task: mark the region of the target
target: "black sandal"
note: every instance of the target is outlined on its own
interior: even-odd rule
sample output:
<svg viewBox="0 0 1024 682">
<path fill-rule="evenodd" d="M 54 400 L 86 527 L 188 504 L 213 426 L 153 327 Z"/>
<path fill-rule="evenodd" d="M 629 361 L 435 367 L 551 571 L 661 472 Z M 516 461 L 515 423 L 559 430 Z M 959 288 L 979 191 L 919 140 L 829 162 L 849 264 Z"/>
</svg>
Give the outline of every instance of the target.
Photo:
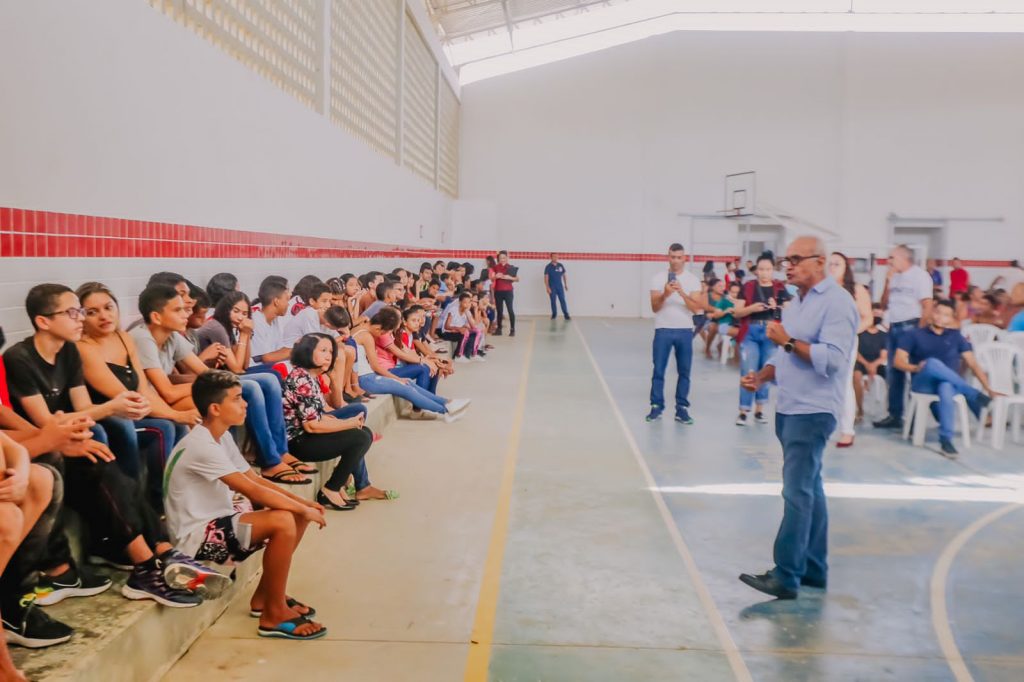
<svg viewBox="0 0 1024 682">
<path fill-rule="evenodd" d="M 314 466 L 302 461 L 296 460 L 297 461 L 287 464 L 297 473 L 305 475 L 313 475 L 319 472 Z M 304 467 L 306 468 L 299 468 Z"/>
<path fill-rule="evenodd" d="M 346 505 L 342 506 L 338 505 L 332 501 L 320 490 L 316 496 L 316 501 L 326 508 L 338 511 L 346 511 L 354 509 L 358 505 L 358 501 L 349 499 Z"/>
<path fill-rule="evenodd" d="M 292 469 L 285 471 L 281 471 L 271 476 L 260 474 L 263 479 L 273 482 L 286 485 L 310 485 L 313 481 L 308 478 L 304 478 L 301 480 L 289 480 L 285 477 L 300 475 L 304 475 L 303 473 Z"/>
</svg>

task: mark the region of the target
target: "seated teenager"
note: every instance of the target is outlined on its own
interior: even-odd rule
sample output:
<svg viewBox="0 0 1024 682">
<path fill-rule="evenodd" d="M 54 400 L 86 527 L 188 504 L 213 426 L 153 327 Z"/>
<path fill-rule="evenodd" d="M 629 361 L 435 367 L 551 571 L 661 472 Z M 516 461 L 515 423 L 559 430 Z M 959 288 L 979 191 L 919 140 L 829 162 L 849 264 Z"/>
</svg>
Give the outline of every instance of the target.
<svg viewBox="0 0 1024 682">
<path fill-rule="evenodd" d="M 958 454 L 952 442 L 955 419 L 954 396 L 962 394 L 976 416 L 997 394 L 992 391 L 985 373 L 979 366 L 973 354 L 971 345 L 954 326 L 955 320 L 953 301 L 941 300 L 934 305 L 929 326 L 912 330 L 900 343 L 895 354 L 894 363 L 895 369 L 912 373 L 911 387 L 914 392 L 937 395 L 940 399 L 931 406 L 933 414 L 939 422 L 940 446 L 943 454 L 953 458 Z M 983 392 L 971 386 L 958 372 L 961 360 L 970 368 L 983 387 Z"/>
<path fill-rule="evenodd" d="M 369 402 L 370 398 L 368 393 L 361 388 L 358 383 L 358 377 L 354 370 L 354 366 L 356 358 L 356 344 L 351 338 L 352 320 L 346 309 L 338 306 L 331 306 L 324 314 L 325 325 L 335 337 L 339 351 L 338 366 L 339 380 L 338 387 L 341 391 L 340 399 L 347 403 L 360 403 Z"/>
<path fill-rule="evenodd" d="M 199 422 L 199 415 L 194 409 L 178 410 L 170 407 L 150 385 L 140 363 L 133 338 L 121 330 L 118 303 L 112 292 L 100 283 L 90 282 L 79 287 L 76 294 L 85 312 L 82 340 L 77 344 L 83 367 L 86 384 L 93 401 L 100 404 L 114 399 L 126 391 L 136 392 L 145 397 L 151 409 L 147 416 L 133 419 L 111 416 L 99 421 L 107 434 L 112 449 L 118 453 L 117 463 L 125 473 L 136 479 L 142 479 L 144 470 L 148 470 L 148 490 L 151 502 L 159 511 L 160 505 L 163 467 L 176 443 L 187 434 L 189 427 Z"/>
<path fill-rule="evenodd" d="M 436 374 L 436 367 L 423 360 L 420 355 L 411 349 L 405 347 L 396 341 L 396 332 L 382 334 L 374 338 L 376 352 L 378 364 L 400 378 L 412 380 L 421 388 L 433 393 L 437 383 L 432 384 L 431 377 Z"/>
<path fill-rule="evenodd" d="M 303 289 L 302 300 L 304 307 L 300 311 L 289 317 L 285 323 L 283 344 L 287 347 L 292 347 L 304 334 L 322 332 L 326 324 L 324 314 L 331 305 L 331 294 L 330 289 L 325 283 L 317 281 L 310 283 Z"/>
<path fill-rule="evenodd" d="M 292 294 L 287 311 L 287 317 L 295 316 L 307 306 L 307 302 L 310 297 L 311 287 L 317 284 L 323 284 L 322 280 L 318 277 L 314 275 L 304 275 L 296 284 L 292 290 Z"/>
<path fill-rule="evenodd" d="M 738 282 L 733 282 L 725 288 L 723 280 L 716 280 L 711 292 L 720 294 L 713 304 L 713 310 L 708 312 L 708 316 L 714 323 L 709 330 L 708 343 L 705 349 L 706 356 L 710 357 L 711 344 L 716 334 L 728 341 L 723 337 L 735 338 L 739 331 L 734 317 L 731 311 L 738 306 L 743 305 L 741 298 L 742 285 Z"/>
<path fill-rule="evenodd" d="M 41 648 L 69 641 L 74 631 L 62 622 L 51 618 L 36 606 L 37 568 L 45 562 L 49 536 L 61 507 L 63 488 L 59 475 L 50 466 L 31 463 L 31 452 L 4 432 L 0 432 L 0 470 L 6 473 L 0 485 L 0 606 L 6 643 L 29 648 Z M 13 666 L 4 648 L 0 653 L 0 679 L 12 679 Z M 67 437 L 60 437 L 53 444 L 68 445 L 73 436 L 69 428 Z M 0 405 L 7 399 L 5 385 L 0 388 Z M 96 585 L 102 591 L 110 587 L 110 580 Z"/>
<path fill-rule="evenodd" d="M 349 345 L 349 319 L 346 311 L 337 307 L 328 308 L 329 327 L 339 336 L 333 339 L 338 349 L 338 356 L 331 371 L 320 375 L 319 379 L 325 402 L 330 410 L 329 414 L 341 420 L 362 417 L 365 423 L 369 411 L 362 401 L 352 401 L 346 391 L 346 377 L 351 371 L 351 364 L 347 368 L 342 362 L 342 352 L 355 354 L 353 346 Z M 352 477 L 354 484 L 346 489 L 346 495 L 359 501 L 366 500 L 390 500 L 399 498 L 395 490 L 382 490 L 373 486 L 370 481 L 364 456 L 353 473 Z M 377 442 L 381 436 L 370 431 L 373 442 Z"/>
<path fill-rule="evenodd" d="M 376 300 L 362 313 L 367 319 L 371 318 L 381 309 L 386 306 L 394 306 L 401 297 L 399 291 L 398 283 L 386 280 L 378 285 L 375 291 Z"/>
<path fill-rule="evenodd" d="M 474 359 L 482 360 L 488 354 L 487 350 L 494 348 L 485 342 L 489 327 L 489 320 L 486 310 L 487 305 L 486 300 L 476 293 L 472 294 L 469 322 L 471 327 L 477 332 L 475 347 L 474 351 L 475 353 Z"/>
<path fill-rule="evenodd" d="M 857 408 L 856 419 L 858 423 L 863 417 L 863 398 L 866 383 L 873 381 L 880 376 L 884 378 L 886 369 L 888 333 L 879 327 L 882 322 L 883 311 L 879 305 L 875 304 L 872 311 L 873 315 L 871 324 L 858 335 L 858 356 L 854 367 L 853 380 Z"/>
<path fill-rule="evenodd" d="M 141 487 L 119 469 L 107 444 L 105 432 L 99 424 L 93 427 L 94 438 L 63 449 L 60 457 L 47 458 L 46 462 L 58 470 L 64 481 L 64 502 L 82 516 L 91 542 L 89 553 L 92 562 L 132 571 L 121 593 L 130 600 L 150 599 L 171 607 L 193 607 L 202 602 L 201 598 L 172 588 L 167 581 L 182 575 L 193 579 L 209 571 L 171 548 L 151 506 L 143 500 Z M 48 424 L 58 412 L 100 420 L 112 415 L 132 418 L 145 415 L 149 406 L 137 407 L 142 397 L 127 391 L 112 401 L 94 406 L 84 383 L 82 363 L 75 343 L 81 338 L 83 313 L 76 295 L 67 286 L 43 283 L 30 289 L 25 306 L 36 333 L 8 350 L 4 357 L 12 403 L 18 414 L 39 428 Z M 50 595 L 42 604 L 55 603 L 66 597 L 97 593 L 107 588 L 99 585 L 87 586 L 86 576 L 76 572 L 63 526 L 63 519 L 59 514 L 47 552 L 47 564 L 69 566 L 62 575 L 48 575 L 39 586 Z"/>
<path fill-rule="evenodd" d="M 384 274 L 376 271 L 372 271 L 363 275 L 359 279 L 363 292 L 359 299 L 359 309 L 360 313 L 365 315 L 365 312 L 377 299 L 376 293 L 378 285 L 385 281 Z"/>
<path fill-rule="evenodd" d="M 340 278 L 344 287 L 344 302 L 342 306 L 348 313 L 354 325 L 359 322 L 361 314 L 361 310 L 359 301 L 363 293 L 362 287 L 358 277 L 352 274 L 348 273 L 342 275 Z"/>
<path fill-rule="evenodd" d="M 331 336 L 316 333 L 303 336 L 293 348 L 291 360 L 293 368 L 285 381 L 284 406 L 290 450 L 305 462 L 317 462 L 340 458 L 331 475 L 317 495 L 317 501 L 326 507 L 336 510 L 351 510 L 358 503 L 350 500 L 343 489 L 349 478 L 356 470 L 373 442 L 372 432 L 363 426 L 363 416 L 342 420 L 332 415 L 324 398 L 319 377 L 333 371 L 337 358 L 337 344 Z"/>
<path fill-rule="evenodd" d="M 454 368 L 450 360 L 441 358 L 433 348 L 425 341 L 421 339 L 421 333 L 426 323 L 425 311 L 422 306 L 414 305 L 405 309 L 402 314 L 403 320 L 401 329 L 396 341 L 400 347 L 414 352 L 421 358 L 421 362 L 429 367 L 431 376 L 430 382 L 427 387 L 430 392 L 436 394 L 437 386 L 439 380 L 454 373 Z"/>
<path fill-rule="evenodd" d="M 199 560 L 221 564 L 243 560 L 261 549 L 263 570 L 258 586 L 250 601 L 250 614 L 259 618 L 258 636 L 298 640 L 319 638 L 326 634 L 326 627 L 312 620 L 315 610 L 287 596 L 286 588 L 293 555 L 309 523 L 326 526 L 322 507 L 285 492 L 252 472 L 227 430 L 245 423 L 246 406 L 238 376 L 228 372 L 211 371 L 197 378 L 191 387 L 192 398 L 204 420 L 181 443 L 167 472 L 165 505 L 171 535 L 180 551 L 194 556 Z M 243 503 L 237 505 L 233 496 L 242 495 Z M 252 505 L 258 505 L 262 510 L 253 512 Z"/>
<path fill-rule="evenodd" d="M 180 335 L 186 319 L 182 301 L 175 291 L 164 286 L 156 285 L 145 290 L 139 297 L 139 307 L 146 324 L 131 331 L 138 347 L 141 365 L 150 382 L 165 401 L 179 409 L 193 409 L 190 382 L 174 383 L 170 378 L 176 366 L 184 367 L 191 381 L 208 370 Z M 264 477 L 275 482 L 293 485 L 307 485 L 312 481 L 305 475 L 314 472 L 288 452 L 282 408 L 281 383 L 275 373 L 251 372 L 242 377 L 243 394 L 249 407 L 246 417 L 246 427 L 256 446 L 257 461 Z M 237 350 L 226 349 L 238 367 Z M 235 296 L 227 295 L 218 306 L 228 307 L 225 301 L 234 300 Z M 257 313 L 258 319 L 265 313 Z"/>
<path fill-rule="evenodd" d="M 232 291 L 223 295 L 215 308 L 211 317 L 196 332 L 200 349 L 204 350 L 213 345 L 218 345 L 226 349 L 224 356 L 224 368 L 237 374 L 243 374 L 249 366 L 251 357 L 251 342 L 253 334 L 253 321 L 250 317 L 250 301 L 244 293 L 239 291 Z"/>
<path fill-rule="evenodd" d="M 292 348 L 284 344 L 284 330 L 291 293 L 284 278 L 272 275 L 264 279 L 260 286 L 258 296 L 261 310 L 252 312 L 253 332 L 250 366 L 246 373 L 263 372 L 273 372 L 272 365 L 288 360 Z"/>
<path fill-rule="evenodd" d="M 183 335 L 192 347 L 194 353 L 210 368 L 220 368 L 224 366 L 226 351 L 226 345 L 213 345 L 201 346 L 198 335 L 198 330 L 207 322 L 210 315 L 210 299 L 203 289 L 195 288 L 189 293 L 194 302 Z"/>
<path fill-rule="evenodd" d="M 439 336 L 443 339 L 453 342 L 456 346 L 453 356 L 456 362 L 466 362 L 476 359 L 480 359 L 477 353 L 479 342 L 479 330 L 471 323 L 470 318 L 472 314 L 472 295 L 464 292 L 458 296 L 457 302 L 453 302 L 444 312 L 442 316 L 442 326 Z"/>
<path fill-rule="evenodd" d="M 237 277 L 230 273 L 217 273 L 211 277 L 206 286 L 206 292 L 209 298 L 211 307 L 215 308 L 223 296 L 230 292 L 237 291 L 239 283 Z"/>
<path fill-rule="evenodd" d="M 469 403 L 468 399 L 451 400 L 435 395 L 409 379 L 404 379 L 396 375 L 380 363 L 376 349 L 376 338 L 396 332 L 400 322 L 400 315 L 396 308 L 385 307 L 372 318 L 367 326 L 354 332 L 353 338 L 357 344 L 357 358 L 355 366 L 361 388 L 375 394 L 395 395 L 409 401 L 415 407 L 426 412 L 444 415 L 446 422 L 450 423 L 458 420 Z"/>
</svg>

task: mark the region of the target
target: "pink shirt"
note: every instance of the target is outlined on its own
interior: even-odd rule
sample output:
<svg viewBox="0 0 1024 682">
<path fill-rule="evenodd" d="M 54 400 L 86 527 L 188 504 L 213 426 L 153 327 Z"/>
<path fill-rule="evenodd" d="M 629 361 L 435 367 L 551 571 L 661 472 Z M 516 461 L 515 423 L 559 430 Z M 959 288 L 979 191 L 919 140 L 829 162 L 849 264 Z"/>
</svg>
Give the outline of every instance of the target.
<svg viewBox="0 0 1024 682">
<path fill-rule="evenodd" d="M 393 369 L 397 364 L 397 360 L 393 354 L 385 348 L 395 343 L 394 335 L 391 332 L 380 336 L 375 341 L 378 360 L 383 367 L 388 370 Z"/>
</svg>

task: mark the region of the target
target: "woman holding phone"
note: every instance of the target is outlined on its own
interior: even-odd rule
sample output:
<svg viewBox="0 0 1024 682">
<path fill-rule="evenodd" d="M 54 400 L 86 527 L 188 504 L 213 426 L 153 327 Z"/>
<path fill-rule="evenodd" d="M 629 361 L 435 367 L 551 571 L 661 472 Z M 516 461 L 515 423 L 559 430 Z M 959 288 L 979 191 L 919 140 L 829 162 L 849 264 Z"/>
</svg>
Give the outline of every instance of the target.
<svg viewBox="0 0 1024 682">
<path fill-rule="evenodd" d="M 509 337 L 515 337 L 515 314 L 513 306 L 514 297 L 513 284 L 519 281 L 517 274 L 519 269 L 509 264 L 508 252 L 503 250 L 498 252 L 497 259 L 497 264 L 488 269 L 493 283 L 493 289 L 497 311 L 496 336 L 501 336 L 503 332 L 504 313 L 507 308 L 510 325 Z"/>
</svg>

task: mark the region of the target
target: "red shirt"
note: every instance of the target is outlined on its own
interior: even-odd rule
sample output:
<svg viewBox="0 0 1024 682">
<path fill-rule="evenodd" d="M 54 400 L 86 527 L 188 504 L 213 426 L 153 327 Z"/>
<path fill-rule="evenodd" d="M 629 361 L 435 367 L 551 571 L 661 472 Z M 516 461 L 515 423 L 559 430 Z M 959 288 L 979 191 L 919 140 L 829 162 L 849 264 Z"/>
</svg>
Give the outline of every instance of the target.
<svg viewBox="0 0 1024 682">
<path fill-rule="evenodd" d="M 513 291 L 513 282 L 505 279 L 495 278 L 493 287 L 494 291 Z M 508 264 L 503 265 L 499 264 L 490 269 L 495 274 L 507 274 Z"/>
<path fill-rule="evenodd" d="M 964 268 L 955 268 L 950 273 L 950 297 L 958 293 L 967 291 L 969 284 L 969 274 Z"/>
</svg>

